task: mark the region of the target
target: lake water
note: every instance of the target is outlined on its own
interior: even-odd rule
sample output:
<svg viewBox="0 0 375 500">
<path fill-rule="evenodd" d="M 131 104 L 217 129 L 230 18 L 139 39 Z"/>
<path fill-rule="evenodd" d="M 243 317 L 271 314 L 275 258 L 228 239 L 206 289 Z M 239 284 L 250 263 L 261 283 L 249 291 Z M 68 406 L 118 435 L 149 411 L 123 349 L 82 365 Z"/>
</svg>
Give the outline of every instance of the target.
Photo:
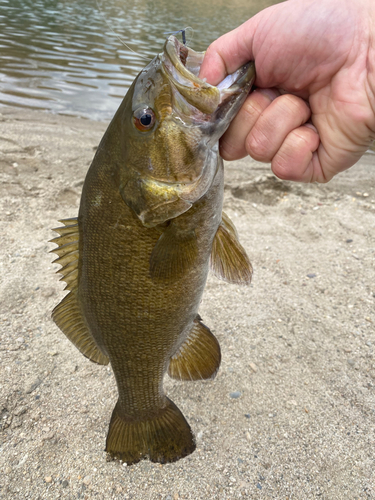
<svg viewBox="0 0 375 500">
<path fill-rule="evenodd" d="M 39 109 L 98 120 L 110 120 L 135 76 L 162 48 L 166 36 L 163 32 L 174 31 L 190 26 L 194 29 L 193 36 L 189 33 L 188 44 L 196 50 L 204 50 L 216 38 L 237 26 L 263 8 L 277 2 L 270 0 L 193 0 L 186 2 L 174 0 L 106 0 L 102 3 L 98 0 L 0 0 L 0 104 Z M 136 53 L 124 46 L 114 33 L 118 34 Z"/>
</svg>

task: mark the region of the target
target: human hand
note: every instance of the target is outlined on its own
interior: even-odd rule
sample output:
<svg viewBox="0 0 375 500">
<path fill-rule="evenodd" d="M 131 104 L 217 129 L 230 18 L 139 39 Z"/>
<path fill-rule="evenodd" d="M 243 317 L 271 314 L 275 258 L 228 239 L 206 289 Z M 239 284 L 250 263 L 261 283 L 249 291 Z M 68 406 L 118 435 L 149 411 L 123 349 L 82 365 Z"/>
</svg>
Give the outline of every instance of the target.
<svg viewBox="0 0 375 500">
<path fill-rule="evenodd" d="M 354 165 L 368 148 L 375 137 L 375 5 L 373 0 L 290 0 L 265 9 L 239 27 L 216 40 L 208 47 L 199 76 L 214 85 L 249 60 L 255 60 L 257 75 L 255 83 L 258 89 L 251 93 L 220 142 L 220 152 L 225 160 L 234 160 L 249 155 L 259 161 L 270 162 L 274 174 L 283 179 L 307 182 L 327 182 L 336 174 Z"/>
</svg>

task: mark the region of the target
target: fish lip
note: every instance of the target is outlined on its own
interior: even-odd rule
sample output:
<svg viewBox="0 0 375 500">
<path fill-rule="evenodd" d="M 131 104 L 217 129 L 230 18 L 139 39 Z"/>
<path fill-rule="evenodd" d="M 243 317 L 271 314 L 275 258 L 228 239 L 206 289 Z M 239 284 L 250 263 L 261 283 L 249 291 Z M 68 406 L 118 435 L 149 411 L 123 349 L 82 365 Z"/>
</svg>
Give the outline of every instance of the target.
<svg viewBox="0 0 375 500">
<path fill-rule="evenodd" d="M 205 52 L 197 52 L 185 45 L 181 44 L 175 36 L 170 35 L 165 43 L 163 53 L 160 55 L 163 67 L 169 78 L 183 97 L 196 107 L 201 111 L 208 114 L 212 114 L 223 104 L 238 94 L 249 91 L 255 78 L 255 66 L 253 62 L 248 62 L 231 75 L 229 75 L 221 82 L 216 86 L 211 85 L 204 80 L 198 77 L 200 67 L 203 61 Z M 189 59 L 191 59 L 195 65 L 192 72 L 190 69 Z"/>
</svg>

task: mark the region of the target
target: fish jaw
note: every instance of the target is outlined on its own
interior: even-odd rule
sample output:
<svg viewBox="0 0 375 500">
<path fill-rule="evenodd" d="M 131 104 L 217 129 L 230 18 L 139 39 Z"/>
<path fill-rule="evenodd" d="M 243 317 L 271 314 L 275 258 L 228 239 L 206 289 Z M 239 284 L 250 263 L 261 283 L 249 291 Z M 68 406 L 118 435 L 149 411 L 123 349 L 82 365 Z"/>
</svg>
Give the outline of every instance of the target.
<svg viewBox="0 0 375 500">
<path fill-rule="evenodd" d="M 210 137 L 208 143 L 213 144 L 221 137 L 240 108 L 250 90 L 255 79 L 255 66 L 253 62 L 249 62 L 227 77 L 215 87 L 198 77 L 199 71 L 204 58 L 205 52 L 197 52 L 179 42 L 176 37 L 172 36 L 166 40 L 163 53 L 160 55 L 164 70 L 168 74 L 171 85 L 176 90 L 174 94 L 175 99 L 174 108 L 181 113 L 182 120 L 186 123 L 201 124 L 201 130 L 205 130 Z M 191 112 L 194 107 L 196 112 Z"/>
</svg>

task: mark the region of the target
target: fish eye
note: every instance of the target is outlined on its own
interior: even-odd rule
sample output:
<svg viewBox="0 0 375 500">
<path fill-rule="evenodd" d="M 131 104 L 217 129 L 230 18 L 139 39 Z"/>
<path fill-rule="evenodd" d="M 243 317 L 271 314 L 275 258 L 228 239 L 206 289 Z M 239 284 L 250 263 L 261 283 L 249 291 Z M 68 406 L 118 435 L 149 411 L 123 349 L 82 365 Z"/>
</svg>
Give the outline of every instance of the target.
<svg viewBox="0 0 375 500">
<path fill-rule="evenodd" d="M 150 108 L 139 108 L 134 112 L 133 117 L 134 124 L 137 129 L 141 131 L 146 131 L 150 130 L 153 126 L 155 122 L 155 115 L 154 111 Z"/>
</svg>

